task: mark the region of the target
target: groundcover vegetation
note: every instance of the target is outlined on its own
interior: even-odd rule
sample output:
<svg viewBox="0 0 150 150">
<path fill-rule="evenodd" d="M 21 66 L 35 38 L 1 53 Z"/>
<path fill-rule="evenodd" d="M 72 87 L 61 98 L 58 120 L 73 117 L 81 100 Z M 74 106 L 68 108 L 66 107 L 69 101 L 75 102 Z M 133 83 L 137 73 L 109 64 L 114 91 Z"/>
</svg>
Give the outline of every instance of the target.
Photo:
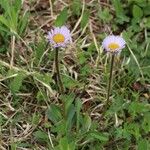
<svg viewBox="0 0 150 150">
<path fill-rule="evenodd" d="M 150 0 L 0 0 L 0 150 L 131 150 L 150 150 Z M 125 43 L 117 43 L 118 41 L 110 38 L 110 35 L 117 37 L 125 41 Z M 109 37 L 109 41 L 103 43 L 104 39 Z"/>
</svg>

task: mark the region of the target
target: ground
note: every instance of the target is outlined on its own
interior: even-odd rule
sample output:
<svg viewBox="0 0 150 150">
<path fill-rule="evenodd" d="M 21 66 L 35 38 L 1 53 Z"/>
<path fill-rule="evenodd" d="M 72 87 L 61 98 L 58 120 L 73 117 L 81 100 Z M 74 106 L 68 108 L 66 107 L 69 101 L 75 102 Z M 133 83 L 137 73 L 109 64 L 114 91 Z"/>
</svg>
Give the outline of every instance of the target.
<svg viewBox="0 0 150 150">
<path fill-rule="evenodd" d="M 146 150 L 150 149 L 150 70 L 150 11 L 150 2 L 143 0 L 82 0 L 84 1 L 76 0 L 9 0 L 0 1 L 0 150 L 104 150 L 125 150 L 129 149 Z M 48 32 L 55 26 L 60 26 L 65 24 L 71 31 L 73 42 L 65 48 L 59 50 L 60 73 L 65 91 L 64 93 L 59 93 L 54 60 L 55 50 L 48 41 L 47 36 Z M 103 52 L 102 43 L 103 39 L 110 34 L 120 35 L 126 40 L 126 46 L 119 55 L 116 55 L 114 64 L 112 88 L 108 107 L 105 109 L 111 61 L 111 54 Z"/>
</svg>

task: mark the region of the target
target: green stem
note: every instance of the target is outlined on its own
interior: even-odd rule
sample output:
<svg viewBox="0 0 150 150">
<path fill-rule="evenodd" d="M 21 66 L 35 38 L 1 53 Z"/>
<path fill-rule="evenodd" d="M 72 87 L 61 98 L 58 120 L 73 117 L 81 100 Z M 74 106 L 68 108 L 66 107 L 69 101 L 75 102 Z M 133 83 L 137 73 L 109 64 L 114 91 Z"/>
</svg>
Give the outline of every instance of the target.
<svg viewBox="0 0 150 150">
<path fill-rule="evenodd" d="M 115 54 L 112 54 L 111 60 L 110 73 L 108 85 L 107 95 L 106 104 L 104 108 L 103 115 L 107 109 L 109 105 L 109 101 L 111 92 L 113 77 L 113 70 L 114 62 Z"/>
<path fill-rule="evenodd" d="M 58 83 L 59 91 L 62 95 L 64 93 L 64 89 L 63 84 L 61 80 L 59 66 L 59 61 L 58 54 L 59 50 L 57 47 L 55 50 L 55 66 L 57 79 Z"/>
<path fill-rule="evenodd" d="M 55 51 L 55 67 L 56 71 L 57 81 L 60 95 L 61 94 L 65 93 L 64 92 L 64 89 L 60 74 L 59 65 L 59 53 L 58 55 L 59 51 L 59 48 L 56 48 Z M 62 101 L 62 112 L 65 120 L 66 120 L 66 116 L 65 105 L 65 101 Z"/>
</svg>

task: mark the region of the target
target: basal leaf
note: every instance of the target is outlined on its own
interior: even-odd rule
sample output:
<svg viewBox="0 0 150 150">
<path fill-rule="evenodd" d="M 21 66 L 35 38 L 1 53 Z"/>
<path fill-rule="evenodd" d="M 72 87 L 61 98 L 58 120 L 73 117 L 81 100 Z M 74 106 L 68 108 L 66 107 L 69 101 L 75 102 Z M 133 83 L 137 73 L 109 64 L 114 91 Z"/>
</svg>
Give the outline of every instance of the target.
<svg viewBox="0 0 150 150">
<path fill-rule="evenodd" d="M 139 6 L 135 5 L 133 7 L 133 16 L 135 19 L 139 19 L 143 16 L 143 12 L 141 8 Z"/>
<path fill-rule="evenodd" d="M 61 11 L 61 12 L 59 16 L 57 18 L 55 22 L 55 26 L 59 26 L 57 27 L 64 25 L 67 20 L 67 13 L 68 11 L 66 7 Z"/>
<path fill-rule="evenodd" d="M 83 14 L 83 16 L 81 22 L 81 28 L 84 28 L 87 24 L 89 20 L 90 15 L 89 11 L 85 11 Z"/>
</svg>

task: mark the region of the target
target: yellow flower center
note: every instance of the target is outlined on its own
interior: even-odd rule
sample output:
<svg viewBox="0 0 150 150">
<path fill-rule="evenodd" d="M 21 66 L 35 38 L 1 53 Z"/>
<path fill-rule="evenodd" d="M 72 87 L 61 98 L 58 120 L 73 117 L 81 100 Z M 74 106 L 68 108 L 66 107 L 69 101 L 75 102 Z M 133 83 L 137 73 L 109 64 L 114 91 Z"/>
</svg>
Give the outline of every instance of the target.
<svg viewBox="0 0 150 150">
<path fill-rule="evenodd" d="M 119 48 L 120 47 L 119 44 L 115 43 L 111 43 L 108 45 L 109 46 L 107 47 L 113 51 Z"/>
<path fill-rule="evenodd" d="M 58 34 L 60 33 L 56 34 L 53 36 L 53 39 L 56 44 L 57 43 L 61 43 L 65 41 L 65 38 L 63 34 Z"/>
</svg>

